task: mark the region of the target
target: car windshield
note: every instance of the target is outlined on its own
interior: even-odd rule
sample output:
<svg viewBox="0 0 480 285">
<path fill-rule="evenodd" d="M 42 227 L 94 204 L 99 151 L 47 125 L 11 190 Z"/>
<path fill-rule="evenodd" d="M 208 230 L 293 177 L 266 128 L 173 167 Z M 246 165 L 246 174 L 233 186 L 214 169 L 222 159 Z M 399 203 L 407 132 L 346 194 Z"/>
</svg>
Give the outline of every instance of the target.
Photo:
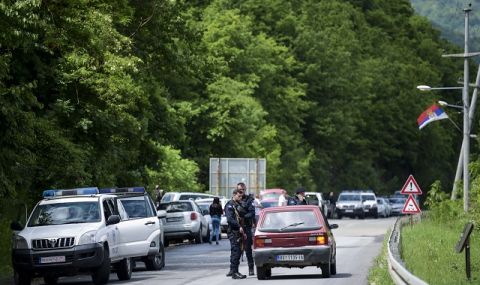
<svg viewBox="0 0 480 285">
<path fill-rule="evenodd" d="M 132 197 L 128 198 L 122 198 L 120 199 L 127 213 L 130 218 L 146 218 L 147 216 L 147 206 L 148 208 L 147 201 L 143 198 L 145 197 Z"/>
<path fill-rule="evenodd" d="M 309 204 L 318 205 L 319 203 L 319 201 L 317 195 L 313 194 L 306 194 L 305 196 L 305 200 L 306 199 L 308 204 L 311 205 Z"/>
<path fill-rule="evenodd" d="M 338 199 L 338 201 L 360 201 L 361 199 L 361 198 L 360 194 L 341 194 Z"/>
<path fill-rule="evenodd" d="M 191 203 L 189 202 L 174 202 L 170 203 L 161 203 L 158 208 L 158 210 L 164 210 L 168 213 L 178 212 L 182 212 L 193 211 L 193 208 Z"/>
<path fill-rule="evenodd" d="M 33 212 L 28 224 L 29 227 L 37 226 L 54 225 L 67 224 L 100 222 L 101 220 L 99 209 L 99 202 L 70 202 L 68 203 L 59 203 L 38 205 Z"/>
<path fill-rule="evenodd" d="M 270 212 L 266 213 L 262 223 L 258 231 L 265 232 L 278 232 L 307 231 L 320 229 L 322 226 L 320 222 L 315 214 L 313 210 L 306 210 L 302 211 L 292 211 Z"/>
<path fill-rule="evenodd" d="M 389 199 L 390 203 L 395 204 L 403 204 L 407 201 L 406 200 L 405 198 L 391 198 Z"/>
<path fill-rule="evenodd" d="M 197 204 L 202 211 L 207 210 L 208 212 L 210 208 L 210 204 L 201 203 L 197 203 Z"/>
<path fill-rule="evenodd" d="M 362 195 L 362 201 L 375 201 L 375 196 L 373 195 Z"/>
</svg>

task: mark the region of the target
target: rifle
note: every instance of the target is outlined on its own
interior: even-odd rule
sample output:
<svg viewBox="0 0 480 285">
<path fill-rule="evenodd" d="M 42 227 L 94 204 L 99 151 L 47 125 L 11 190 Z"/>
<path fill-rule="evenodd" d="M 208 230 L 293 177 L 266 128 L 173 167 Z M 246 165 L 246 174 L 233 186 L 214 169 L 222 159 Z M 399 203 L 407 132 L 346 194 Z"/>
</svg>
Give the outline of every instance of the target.
<svg viewBox="0 0 480 285">
<path fill-rule="evenodd" d="M 241 259 L 242 263 L 244 261 L 243 258 L 244 253 L 246 244 L 246 233 L 241 234 L 239 230 L 237 240 L 238 241 L 240 246 Z M 236 207 L 233 207 L 235 212 L 237 221 L 241 228 L 244 229 L 245 229 L 245 222 L 244 218 L 241 217 Z"/>
</svg>

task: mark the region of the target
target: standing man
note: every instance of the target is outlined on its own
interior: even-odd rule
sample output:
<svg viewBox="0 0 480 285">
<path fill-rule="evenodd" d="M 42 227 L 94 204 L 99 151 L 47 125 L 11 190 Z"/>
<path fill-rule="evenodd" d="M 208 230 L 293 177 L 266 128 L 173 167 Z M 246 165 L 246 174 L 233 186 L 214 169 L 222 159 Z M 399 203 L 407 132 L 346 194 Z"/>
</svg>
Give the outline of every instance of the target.
<svg viewBox="0 0 480 285">
<path fill-rule="evenodd" d="M 225 214 L 227 218 L 228 226 L 227 234 L 230 241 L 231 247 L 230 266 L 230 270 L 226 276 L 228 277 L 232 276 L 232 279 L 243 279 L 247 276 L 239 273 L 239 266 L 241 254 L 241 250 L 240 243 L 243 243 L 244 229 L 241 227 L 240 216 L 237 209 L 240 205 L 241 200 L 243 196 L 243 192 L 239 191 L 235 189 L 232 194 L 233 194 L 232 200 L 229 201 L 225 206 Z"/>
<path fill-rule="evenodd" d="M 279 198 L 278 202 L 278 206 L 286 206 L 287 204 L 287 194 L 286 190 L 282 190 L 280 195 Z"/>
<path fill-rule="evenodd" d="M 246 192 L 246 186 L 243 182 L 237 183 L 237 191 L 244 193 L 240 204 L 239 210 L 240 216 L 244 221 L 243 225 L 243 229 L 246 235 L 245 251 L 247 258 L 250 276 L 254 275 L 254 263 L 252 251 L 253 244 L 253 240 L 252 229 L 255 222 L 255 211 L 254 198 L 253 194 L 247 195 Z"/>
</svg>

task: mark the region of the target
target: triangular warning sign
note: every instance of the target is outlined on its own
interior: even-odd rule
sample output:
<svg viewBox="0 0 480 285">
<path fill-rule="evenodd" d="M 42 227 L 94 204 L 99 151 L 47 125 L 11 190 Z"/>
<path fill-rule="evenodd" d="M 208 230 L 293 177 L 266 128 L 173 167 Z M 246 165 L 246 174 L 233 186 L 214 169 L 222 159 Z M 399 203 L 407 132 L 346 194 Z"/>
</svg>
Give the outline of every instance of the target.
<svg viewBox="0 0 480 285">
<path fill-rule="evenodd" d="M 413 176 L 414 175 L 410 175 L 402 188 L 401 193 L 402 194 L 414 194 L 421 195 L 422 193 L 422 192 L 416 181 Z"/>
<path fill-rule="evenodd" d="M 408 199 L 407 199 L 403 208 L 402 213 L 407 214 L 418 213 L 422 212 L 421 211 L 418 205 L 413 196 L 414 195 L 409 195 Z"/>
</svg>

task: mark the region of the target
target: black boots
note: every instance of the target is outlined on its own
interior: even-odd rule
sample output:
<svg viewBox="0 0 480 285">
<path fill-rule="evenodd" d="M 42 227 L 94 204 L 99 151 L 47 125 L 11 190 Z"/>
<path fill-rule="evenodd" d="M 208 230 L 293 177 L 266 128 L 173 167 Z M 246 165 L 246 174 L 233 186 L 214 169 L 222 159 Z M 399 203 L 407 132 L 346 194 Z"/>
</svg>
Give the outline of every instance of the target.
<svg viewBox="0 0 480 285">
<path fill-rule="evenodd" d="M 225 275 L 228 277 L 232 277 L 232 279 L 245 279 L 246 277 L 246 275 L 243 275 L 238 272 L 233 272 L 235 271 L 231 270 Z"/>
<path fill-rule="evenodd" d="M 251 276 L 255 275 L 254 271 L 254 267 L 253 266 L 249 266 L 249 274 L 248 272 L 249 276 Z"/>
<path fill-rule="evenodd" d="M 246 275 L 243 275 L 238 272 L 234 272 L 232 275 L 232 279 L 245 279 L 246 277 Z"/>
</svg>

